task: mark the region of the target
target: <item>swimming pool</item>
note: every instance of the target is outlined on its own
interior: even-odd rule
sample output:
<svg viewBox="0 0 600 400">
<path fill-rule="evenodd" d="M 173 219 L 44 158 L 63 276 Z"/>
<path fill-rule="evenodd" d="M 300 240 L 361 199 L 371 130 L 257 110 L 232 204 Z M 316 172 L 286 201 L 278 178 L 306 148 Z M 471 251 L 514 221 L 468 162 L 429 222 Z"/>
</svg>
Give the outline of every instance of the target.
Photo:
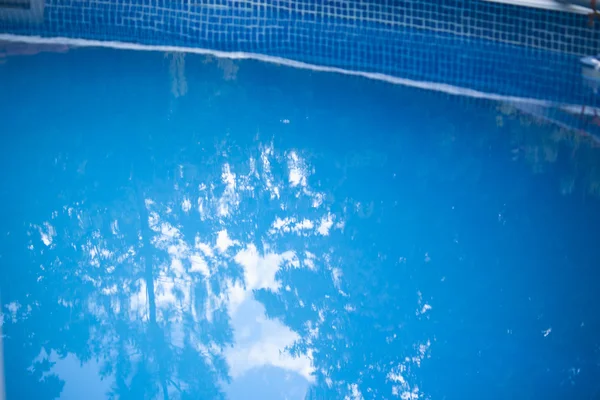
<svg viewBox="0 0 600 400">
<path fill-rule="evenodd" d="M 414 399 L 597 398 L 600 372 L 598 301 L 600 158 L 592 123 L 558 106 L 594 105 L 596 97 L 581 83 L 575 54 L 519 48 L 511 44 L 407 32 L 404 40 L 412 57 L 394 60 L 397 71 L 363 70 L 311 60 L 220 57 L 154 48 L 150 51 L 84 46 L 84 42 L 17 47 L 0 67 L 0 137 L 1 195 L 0 284 L 6 399 L 98 398 L 243 399 Z M 508 63 L 492 78 L 480 59 L 509 54 L 516 60 L 550 59 L 546 66 Z M 426 55 L 450 61 L 443 72 Z M 543 75 L 550 65 L 555 76 Z"/>
</svg>

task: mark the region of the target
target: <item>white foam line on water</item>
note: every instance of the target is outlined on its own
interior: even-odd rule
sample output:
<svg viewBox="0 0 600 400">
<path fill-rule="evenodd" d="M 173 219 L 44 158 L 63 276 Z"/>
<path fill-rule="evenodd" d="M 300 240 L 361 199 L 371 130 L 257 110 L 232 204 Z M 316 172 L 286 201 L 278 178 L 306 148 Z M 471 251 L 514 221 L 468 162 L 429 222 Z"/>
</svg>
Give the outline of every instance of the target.
<svg viewBox="0 0 600 400">
<path fill-rule="evenodd" d="M 243 52 L 226 52 L 201 48 L 158 45 L 149 45 L 112 41 L 104 41 L 58 37 L 47 37 L 6 34 L 0 34 L 0 41 L 22 42 L 32 44 L 56 44 L 79 47 L 101 47 L 126 50 L 132 50 L 166 52 L 181 52 L 215 56 L 220 58 L 239 59 L 250 59 L 312 71 L 336 73 L 353 76 L 357 76 L 404 86 L 445 93 L 450 95 L 463 96 L 473 98 L 504 102 L 523 103 L 547 107 L 562 106 L 581 107 L 581 105 L 572 105 L 531 98 L 509 96 L 493 93 L 489 93 L 447 84 L 424 81 L 418 81 L 377 73 L 347 70 L 342 68 L 316 65 L 279 57 Z"/>
</svg>

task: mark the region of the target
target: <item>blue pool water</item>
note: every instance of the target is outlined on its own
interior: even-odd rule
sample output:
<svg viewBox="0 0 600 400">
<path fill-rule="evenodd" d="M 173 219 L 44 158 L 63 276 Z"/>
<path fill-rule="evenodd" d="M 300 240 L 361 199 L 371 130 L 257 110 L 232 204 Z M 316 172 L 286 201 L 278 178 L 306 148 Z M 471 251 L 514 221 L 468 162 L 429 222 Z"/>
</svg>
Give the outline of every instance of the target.
<svg viewBox="0 0 600 400">
<path fill-rule="evenodd" d="M 94 49 L 73 49 L 66 53 L 11 58 L 0 67 L 1 159 L 0 288 L 7 399 L 149 398 L 190 399 L 383 399 L 587 399 L 600 397 L 599 235 L 600 221 L 598 151 L 587 137 L 536 121 L 507 104 L 452 96 L 341 75 L 300 70 L 254 61 L 232 61 L 200 56 Z"/>
</svg>

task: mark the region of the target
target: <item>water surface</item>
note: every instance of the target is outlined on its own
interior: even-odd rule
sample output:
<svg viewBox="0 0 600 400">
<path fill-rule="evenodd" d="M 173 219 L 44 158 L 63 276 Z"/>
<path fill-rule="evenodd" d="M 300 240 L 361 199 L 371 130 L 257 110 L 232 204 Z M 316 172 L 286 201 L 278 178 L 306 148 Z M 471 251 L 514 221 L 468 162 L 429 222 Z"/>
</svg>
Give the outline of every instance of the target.
<svg viewBox="0 0 600 400">
<path fill-rule="evenodd" d="M 10 58 L 0 69 L 1 138 L 0 279 L 8 399 L 132 398 L 335 399 L 595 398 L 600 395 L 598 240 L 600 177 L 597 148 L 585 137 L 534 121 L 508 105 L 451 96 L 333 74 L 291 69 L 252 61 L 236 62 L 199 56 L 73 48 L 67 53 Z"/>
</svg>

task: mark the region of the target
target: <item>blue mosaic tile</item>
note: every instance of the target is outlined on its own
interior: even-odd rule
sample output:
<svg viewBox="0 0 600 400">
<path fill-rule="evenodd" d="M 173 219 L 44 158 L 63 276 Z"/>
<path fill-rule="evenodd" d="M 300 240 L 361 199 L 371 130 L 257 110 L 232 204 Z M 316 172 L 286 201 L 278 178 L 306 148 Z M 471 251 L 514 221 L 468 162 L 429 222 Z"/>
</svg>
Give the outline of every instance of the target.
<svg viewBox="0 0 600 400">
<path fill-rule="evenodd" d="M 584 89 L 579 87 L 580 71 L 574 56 L 600 53 L 600 27 L 589 27 L 587 15 L 545 10 L 474 0 L 386 0 L 382 1 L 278 0 L 178 0 L 45 0 L 42 23 L 28 23 L 21 20 L 0 17 L 0 32 L 18 34 L 128 42 L 152 45 L 167 45 L 193 47 L 233 52 L 238 51 L 258 53 L 322 65 L 362 71 L 382 73 L 405 78 L 445 83 L 498 93 L 564 101 L 594 101 Z"/>
</svg>

